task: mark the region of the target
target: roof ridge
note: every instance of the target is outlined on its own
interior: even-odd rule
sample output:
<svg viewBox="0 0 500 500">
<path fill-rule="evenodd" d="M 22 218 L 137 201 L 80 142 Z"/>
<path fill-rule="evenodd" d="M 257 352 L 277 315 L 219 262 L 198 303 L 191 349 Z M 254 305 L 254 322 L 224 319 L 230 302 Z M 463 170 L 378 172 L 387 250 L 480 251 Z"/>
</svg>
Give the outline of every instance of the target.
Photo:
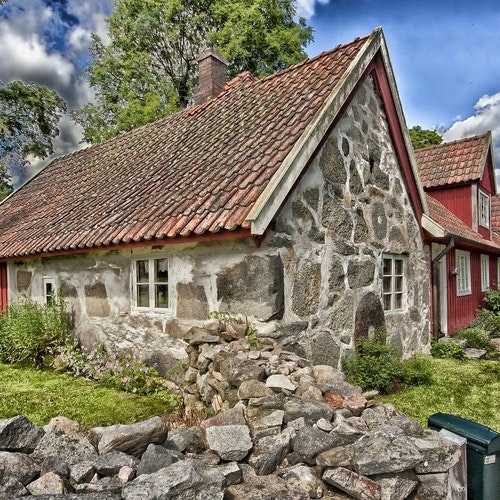
<svg viewBox="0 0 500 500">
<path fill-rule="evenodd" d="M 471 142 L 469 141 L 487 138 L 490 132 L 488 131 L 483 134 L 478 134 L 460 139 L 456 139 L 452 141 L 448 141 L 433 145 L 422 148 L 415 149 L 413 153 L 418 153 L 422 151 L 428 151 L 432 149 L 435 149 L 460 143 Z"/>
<path fill-rule="evenodd" d="M 281 76 L 285 73 L 287 73 L 297 69 L 298 68 L 315 62 L 319 59 L 328 56 L 342 48 L 344 48 L 359 42 L 359 41 L 368 39 L 372 36 L 373 32 L 369 34 L 361 37 L 357 37 L 349 42 L 343 44 L 339 44 L 333 48 L 322 52 L 312 57 L 306 57 L 303 61 L 294 64 L 286 68 L 276 72 L 271 75 L 264 76 L 257 81 L 262 82 Z"/>
</svg>

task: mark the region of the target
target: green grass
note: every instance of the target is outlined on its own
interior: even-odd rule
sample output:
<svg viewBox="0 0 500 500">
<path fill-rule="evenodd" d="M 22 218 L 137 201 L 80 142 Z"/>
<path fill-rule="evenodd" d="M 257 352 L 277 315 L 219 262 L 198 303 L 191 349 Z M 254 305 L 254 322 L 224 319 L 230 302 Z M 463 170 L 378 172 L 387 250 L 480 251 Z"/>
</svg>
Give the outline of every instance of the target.
<svg viewBox="0 0 500 500">
<path fill-rule="evenodd" d="M 24 415 L 36 425 L 43 426 L 56 416 L 64 416 L 76 421 L 84 428 L 112 425 L 117 423 L 128 424 L 149 418 L 156 415 L 166 415 L 171 411 L 164 401 L 144 396 L 140 396 L 109 388 L 88 380 L 54 372 L 50 370 L 37 370 L 31 367 L 0 364 L 0 418 L 8 418 L 18 415 Z"/>
<path fill-rule="evenodd" d="M 500 361 L 464 361 L 449 359 L 441 359 L 429 358 L 428 361 L 432 367 L 433 383 L 429 385 L 413 387 L 396 394 L 380 397 L 383 402 L 392 404 L 411 418 L 416 420 L 426 427 L 428 417 L 433 414 L 439 412 L 457 415 L 474 421 L 487 426 L 500 433 Z"/>
</svg>

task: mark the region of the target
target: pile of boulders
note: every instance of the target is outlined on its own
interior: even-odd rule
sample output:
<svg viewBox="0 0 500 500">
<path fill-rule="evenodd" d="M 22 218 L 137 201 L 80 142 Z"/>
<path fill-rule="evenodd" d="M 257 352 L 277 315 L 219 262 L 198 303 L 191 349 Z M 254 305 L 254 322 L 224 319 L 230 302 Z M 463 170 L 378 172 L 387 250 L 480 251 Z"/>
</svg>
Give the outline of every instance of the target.
<svg viewBox="0 0 500 500">
<path fill-rule="evenodd" d="M 391 499 L 446 499 L 450 491 L 454 469 L 461 458 L 461 450 L 456 444 L 441 437 L 436 431 L 426 430 L 390 405 L 383 405 L 375 399 L 376 393 L 366 393 L 346 382 L 342 373 L 326 365 L 313 366 L 306 360 L 268 341 L 261 341 L 258 347 L 250 348 L 247 338 L 226 338 L 213 332 L 197 331 L 192 334 L 189 350 L 189 365 L 184 375 L 185 411 L 190 415 L 204 415 L 196 425 L 174 427 L 160 417 L 130 425 L 118 425 L 81 431 L 77 423 L 59 416 L 42 429 L 21 416 L 0 421 L 0 488 L 0 500 L 35 494 L 41 499 L 57 498 L 122 499 L 297 499 L 320 498 Z"/>
</svg>

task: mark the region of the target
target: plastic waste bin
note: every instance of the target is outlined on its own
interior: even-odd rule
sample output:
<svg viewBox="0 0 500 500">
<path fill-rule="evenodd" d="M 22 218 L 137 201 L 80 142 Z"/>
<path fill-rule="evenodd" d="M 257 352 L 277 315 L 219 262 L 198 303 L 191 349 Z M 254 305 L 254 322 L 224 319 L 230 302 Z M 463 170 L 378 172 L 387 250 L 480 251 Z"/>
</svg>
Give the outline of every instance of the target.
<svg viewBox="0 0 500 500">
<path fill-rule="evenodd" d="M 500 500 L 500 433 L 473 421 L 454 415 L 442 413 L 437 413 L 430 416 L 428 420 L 428 428 L 436 430 L 446 429 L 465 438 L 467 442 L 467 480 L 468 500 Z"/>
</svg>

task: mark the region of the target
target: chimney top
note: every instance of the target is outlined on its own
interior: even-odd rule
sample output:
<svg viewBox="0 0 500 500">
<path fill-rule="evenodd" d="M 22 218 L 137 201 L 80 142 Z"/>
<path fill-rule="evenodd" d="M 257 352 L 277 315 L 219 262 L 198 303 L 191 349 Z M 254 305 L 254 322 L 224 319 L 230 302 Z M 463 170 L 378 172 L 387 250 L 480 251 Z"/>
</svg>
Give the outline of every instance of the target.
<svg viewBox="0 0 500 500">
<path fill-rule="evenodd" d="M 223 56 L 213 49 L 209 48 L 204 51 L 196 58 L 199 66 L 199 80 L 194 95 L 194 101 L 195 105 L 202 104 L 216 97 L 223 89 L 226 81 L 228 61 Z"/>
</svg>

